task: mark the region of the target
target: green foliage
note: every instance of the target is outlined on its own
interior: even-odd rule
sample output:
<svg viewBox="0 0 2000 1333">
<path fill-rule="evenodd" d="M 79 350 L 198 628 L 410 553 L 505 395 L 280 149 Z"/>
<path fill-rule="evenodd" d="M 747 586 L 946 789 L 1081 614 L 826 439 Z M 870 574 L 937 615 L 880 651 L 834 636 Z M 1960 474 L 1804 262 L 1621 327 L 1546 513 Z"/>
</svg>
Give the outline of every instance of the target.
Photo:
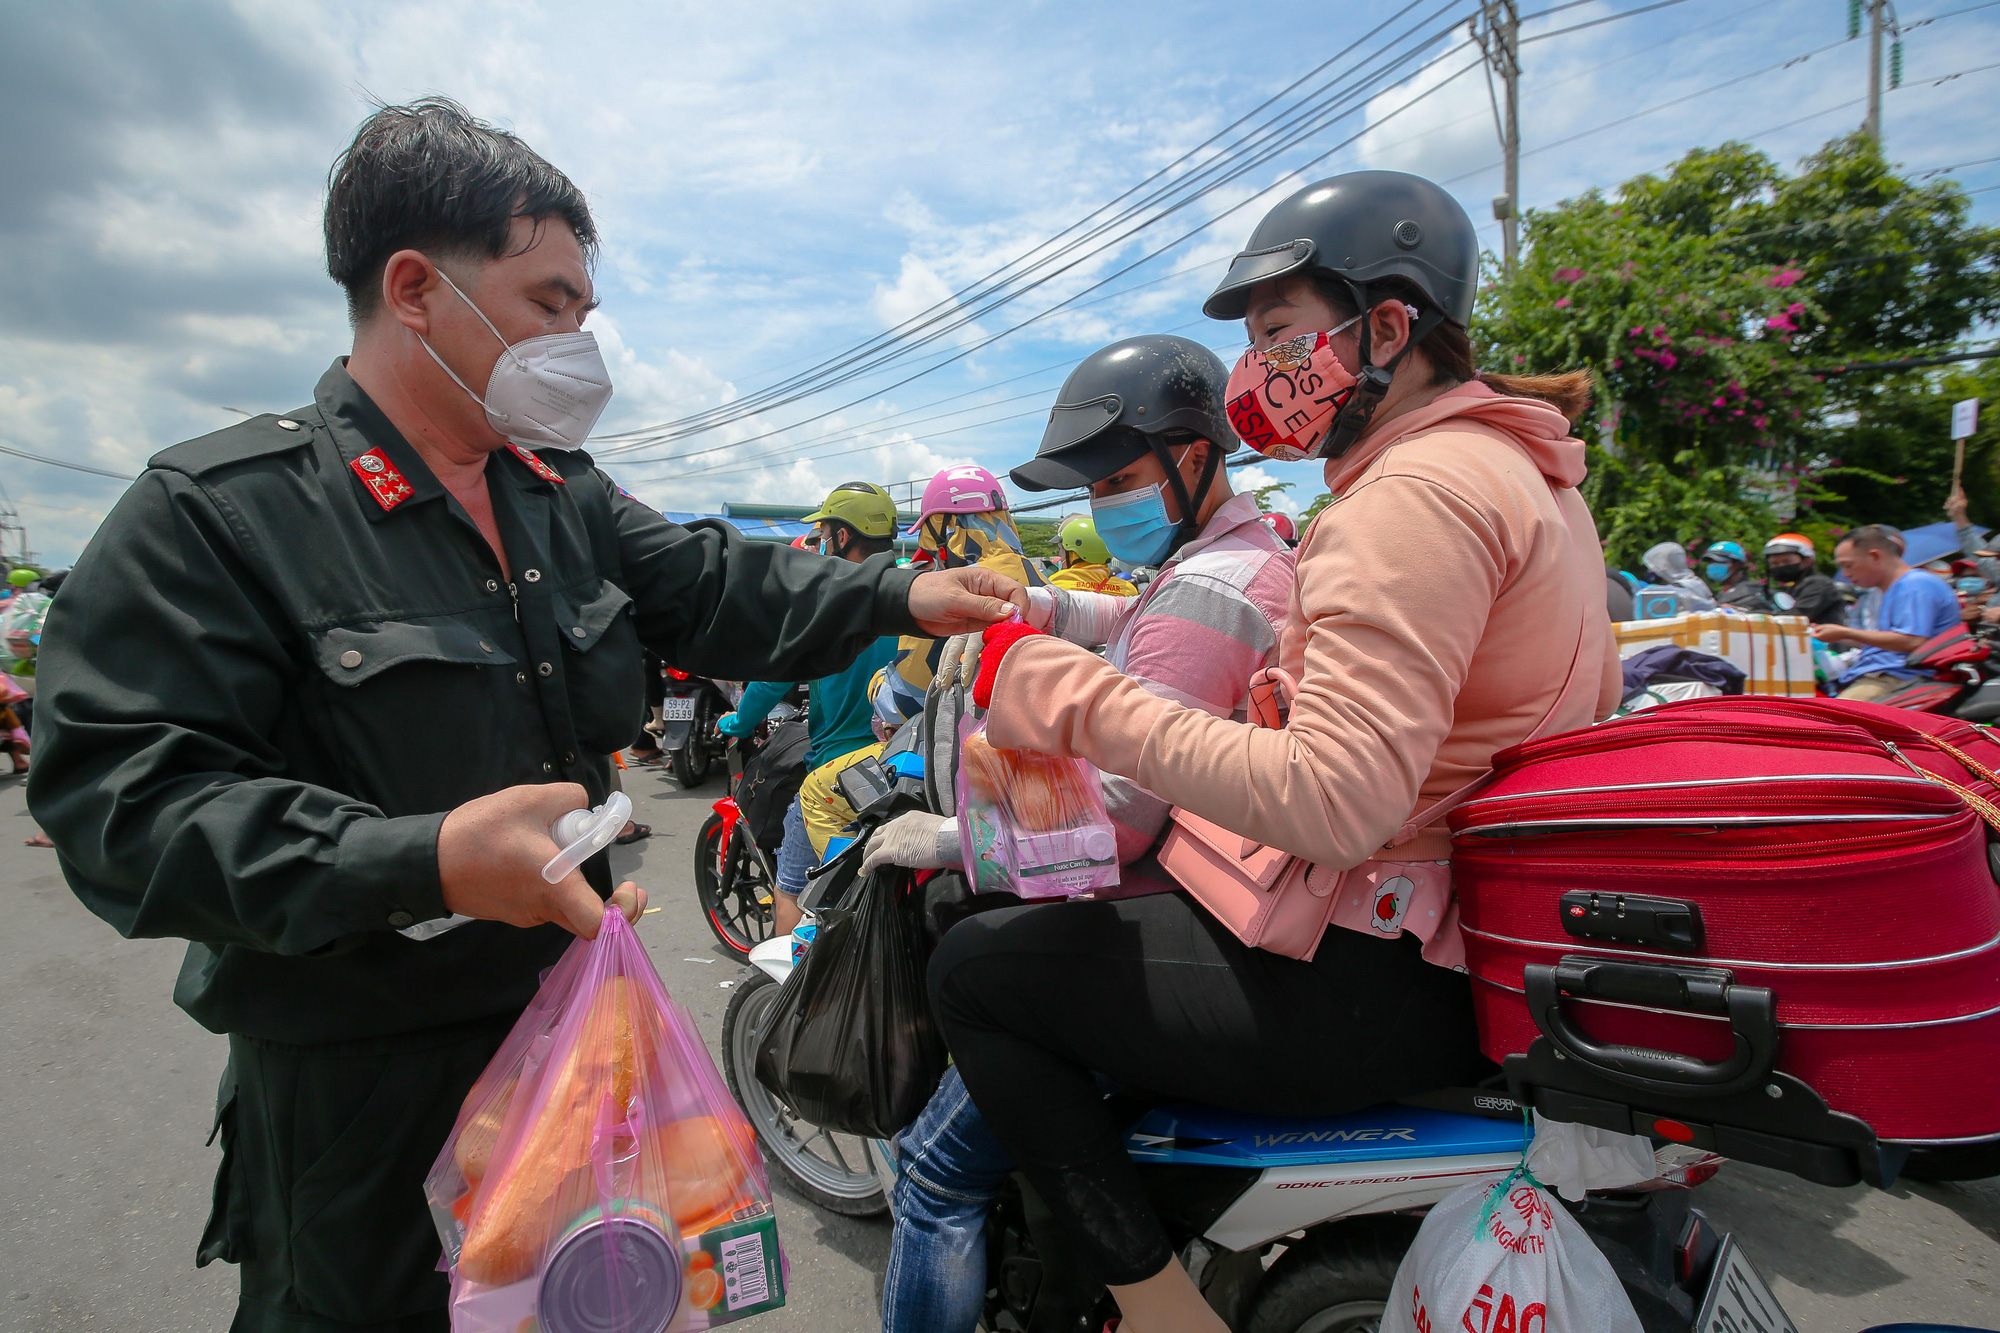
<svg viewBox="0 0 2000 1333">
<path fill-rule="evenodd" d="M 1032 557 L 1056 557 L 1059 553 L 1056 541 L 1060 520 L 1038 520 L 1016 519 L 1016 527 L 1021 537 L 1025 555 Z"/>
<path fill-rule="evenodd" d="M 1294 483 L 1288 482 L 1275 482 L 1254 488 L 1251 492 L 1261 512 L 1270 512 L 1269 497 L 1293 489 Z"/>
<path fill-rule="evenodd" d="M 1299 517 L 1298 524 L 1300 531 L 1332 501 L 1332 495 L 1328 492 L 1323 492 L 1316 497 Z"/>
<path fill-rule="evenodd" d="M 2000 370 L 1823 376 L 1818 370 L 1847 360 L 1888 360 L 1939 350 L 2000 316 L 2000 229 L 1970 225 L 1967 195 L 1949 179 L 1920 185 L 1888 167 L 1871 139 L 1857 133 L 1830 142 L 1791 173 L 1740 142 L 1690 152 L 1664 174 L 1635 176 L 1609 196 L 1595 191 L 1524 217 L 1524 252 L 1515 274 L 1484 289 L 1472 332 L 1484 366 L 1506 374 L 1588 368 L 1597 387 L 1594 433 L 1613 447 L 1593 450 L 1589 494 L 1613 558 L 1626 562 L 1659 540 L 1757 540 L 1777 529 L 1825 530 L 1873 520 L 1909 526 L 1936 521 L 1951 478 L 1950 403 L 1972 395 L 2000 407 Z M 2000 521 L 2000 419 L 1968 450 L 1966 484 L 1975 516 Z"/>
<path fill-rule="evenodd" d="M 1661 541 L 1678 541 L 1695 553 L 1713 541 L 1728 538 L 1746 541 L 1753 534 L 1767 535 L 1779 529 L 1772 505 L 1756 497 L 1747 470 L 1735 465 L 1704 463 L 1696 450 L 1685 450 L 1666 465 L 1640 455 L 1614 456 L 1594 446 L 1588 450 L 1589 473 L 1582 493 L 1597 517 L 1607 557 L 1613 564 L 1638 571 L 1642 552 Z"/>
</svg>

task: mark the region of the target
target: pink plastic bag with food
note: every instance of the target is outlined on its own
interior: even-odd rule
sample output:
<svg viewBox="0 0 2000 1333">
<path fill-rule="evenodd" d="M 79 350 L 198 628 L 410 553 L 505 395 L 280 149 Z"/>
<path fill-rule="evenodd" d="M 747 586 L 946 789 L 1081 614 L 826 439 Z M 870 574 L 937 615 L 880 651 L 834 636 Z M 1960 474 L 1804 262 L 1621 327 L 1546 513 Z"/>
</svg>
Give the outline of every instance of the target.
<svg viewBox="0 0 2000 1333">
<path fill-rule="evenodd" d="M 426 1189 L 451 1273 L 451 1326 L 455 1333 L 688 1333 L 725 1324 L 784 1305 L 785 1275 L 766 1173 L 750 1126 L 727 1091 L 690 1015 L 670 998 L 644 949 L 621 914 L 608 910 L 597 940 L 573 942 L 465 1100 L 455 1127 L 427 1178 Z"/>
<path fill-rule="evenodd" d="M 1029 899 L 1083 896 L 1120 884 L 1116 831 L 1106 811 L 1099 771 L 1085 760 L 994 747 L 987 738 L 984 718 L 962 720 L 956 796 L 965 869 L 975 892 L 1007 891 Z"/>
</svg>

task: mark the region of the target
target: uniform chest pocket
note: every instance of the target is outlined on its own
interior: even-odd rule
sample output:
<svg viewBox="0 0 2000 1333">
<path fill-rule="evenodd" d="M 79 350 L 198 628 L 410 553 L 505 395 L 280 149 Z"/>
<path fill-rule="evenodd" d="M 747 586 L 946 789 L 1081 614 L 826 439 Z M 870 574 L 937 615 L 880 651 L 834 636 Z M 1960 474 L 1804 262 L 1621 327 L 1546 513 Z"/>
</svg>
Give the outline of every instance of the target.
<svg viewBox="0 0 2000 1333">
<path fill-rule="evenodd" d="M 510 613 L 498 611 L 354 623 L 308 633 L 310 651 L 324 686 L 316 690 L 322 736 L 341 757 L 354 791 L 367 792 L 377 804 L 398 805 L 389 794 L 399 790 L 398 777 L 415 773 L 411 754 L 458 754 L 479 738 L 519 732 L 519 703 L 512 698 L 519 661 Z"/>
<path fill-rule="evenodd" d="M 591 753 L 610 754 L 632 742 L 644 717 L 643 653 L 630 612 L 632 598 L 614 583 L 604 579 L 596 585 L 554 594 L 552 602 L 559 635 L 567 650 L 563 669 L 578 741 Z"/>
</svg>

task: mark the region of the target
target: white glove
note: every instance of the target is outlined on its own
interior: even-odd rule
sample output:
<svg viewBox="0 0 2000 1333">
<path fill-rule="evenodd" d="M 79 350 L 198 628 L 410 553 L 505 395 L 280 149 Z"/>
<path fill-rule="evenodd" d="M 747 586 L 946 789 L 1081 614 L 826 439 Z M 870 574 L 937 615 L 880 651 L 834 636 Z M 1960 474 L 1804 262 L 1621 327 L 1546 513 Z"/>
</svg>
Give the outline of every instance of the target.
<svg viewBox="0 0 2000 1333">
<path fill-rule="evenodd" d="M 916 869 L 935 869 L 958 864 L 962 861 L 958 824 L 954 818 L 922 811 L 909 811 L 884 824 L 872 835 L 859 873 L 864 877 L 884 865 Z"/>
</svg>

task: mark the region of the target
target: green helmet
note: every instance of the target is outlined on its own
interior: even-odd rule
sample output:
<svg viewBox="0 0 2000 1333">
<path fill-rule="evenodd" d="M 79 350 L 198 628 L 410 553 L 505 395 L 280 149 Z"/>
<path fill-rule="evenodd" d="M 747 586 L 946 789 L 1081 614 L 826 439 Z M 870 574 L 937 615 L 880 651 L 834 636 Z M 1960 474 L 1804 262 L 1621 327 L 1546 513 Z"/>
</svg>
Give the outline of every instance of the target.
<svg viewBox="0 0 2000 1333">
<path fill-rule="evenodd" d="M 1085 515 L 1076 515 L 1067 519 L 1060 525 L 1057 536 L 1058 544 L 1063 551 L 1076 554 L 1084 563 L 1106 565 L 1109 559 L 1108 547 L 1098 533 L 1093 519 Z"/>
<path fill-rule="evenodd" d="M 892 536 L 897 528 L 898 516 L 894 500 L 884 488 L 868 482 L 849 482 L 842 484 L 829 493 L 821 507 L 803 520 L 810 523 L 835 520 L 848 524 L 865 537 L 880 539 Z"/>
<path fill-rule="evenodd" d="M 8 577 L 8 583 L 17 588 L 24 588 L 37 581 L 38 575 L 31 569 L 23 567 L 12 570 Z"/>
</svg>

